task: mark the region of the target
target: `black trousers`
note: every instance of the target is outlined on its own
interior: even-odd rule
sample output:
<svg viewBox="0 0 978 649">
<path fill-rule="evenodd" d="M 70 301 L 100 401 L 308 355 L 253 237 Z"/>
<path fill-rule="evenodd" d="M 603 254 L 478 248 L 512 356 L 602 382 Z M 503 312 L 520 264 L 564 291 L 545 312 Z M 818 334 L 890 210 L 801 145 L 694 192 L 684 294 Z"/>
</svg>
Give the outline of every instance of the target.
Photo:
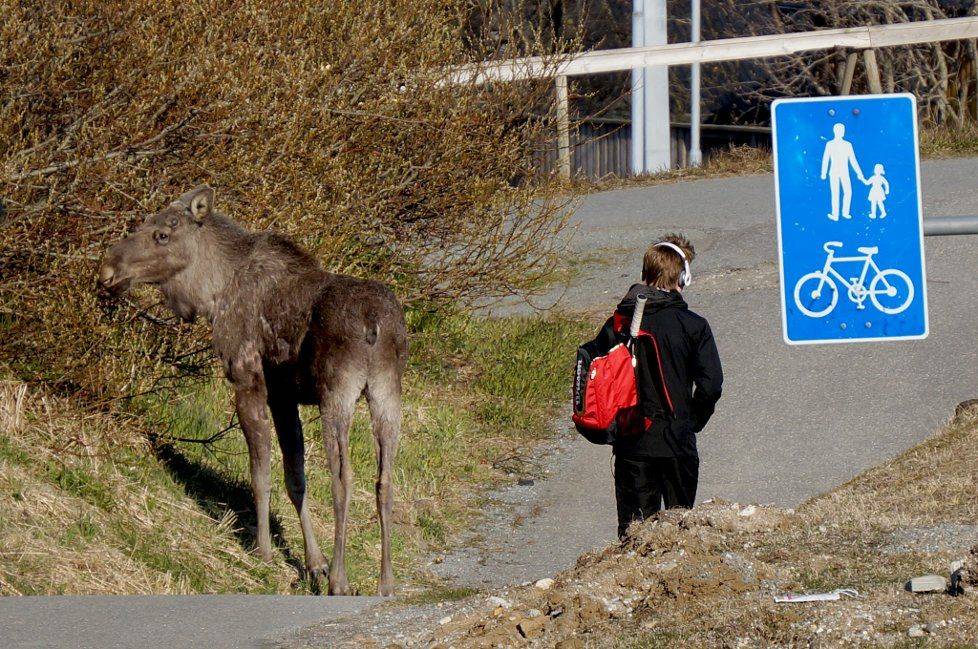
<svg viewBox="0 0 978 649">
<path fill-rule="evenodd" d="M 614 473 L 618 518 L 618 534 L 620 538 L 624 536 L 628 526 L 634 520 L 643 520 L 659 511 L 663 506 L 668 509 L 675 508 L 693 508 L 698 482 L 699 459 L 695 457 L 648 457 L 615 455 Z"/>
</svg>

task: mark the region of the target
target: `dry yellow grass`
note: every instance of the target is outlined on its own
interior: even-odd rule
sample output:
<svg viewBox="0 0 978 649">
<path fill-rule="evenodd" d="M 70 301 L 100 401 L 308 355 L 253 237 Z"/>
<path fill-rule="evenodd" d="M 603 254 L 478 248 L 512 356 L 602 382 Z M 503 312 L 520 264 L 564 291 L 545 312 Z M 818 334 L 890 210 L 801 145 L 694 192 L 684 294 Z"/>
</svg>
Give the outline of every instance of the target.
<svg viewBox="0 0 978 649">
<path fill-rule="evenodd" d="M 743 145 L 731 147 L 724 151 L 713 154 L 703 166 L 678 168 L 660 173 L 631 177 L 609 176 L 598 180 L 576 179 L 569 186 L 574 192 L 582 194 L 625 187 L 644 186 L 651 186 L 705 178 L 716 178 L 770 172 L 772 168 L 771 151 L 766 149 Z"/>
<path fill-rule="evenodd" d="M 281 575 L 280 589 L 288 589 L 288 566 L 265 566 L 242 547 L 234 532 L 237 522 L 230 513 L 214 521 L 161 470 L 144 460 L 153 456 L 145 437 L 135 427 L 96 413 L 81 417 L 67 401 L 36 392 L 17 382 L 0 383 L 0 594 L 190 593 L 208 590 L 255 592 L 267 590 L 275 575 Z"/>
<path fill-rule="evenodd" d="M 842 511 L 852 518 L 898 526 L 938 523 L 978 524 L 978 410 L 968 408 L 938 434 L 889 462 L 868 471 L 824 496 L 816 498 L 805 504 L 801 511 L 815 520 L 837 518 Z"/>
</svg>

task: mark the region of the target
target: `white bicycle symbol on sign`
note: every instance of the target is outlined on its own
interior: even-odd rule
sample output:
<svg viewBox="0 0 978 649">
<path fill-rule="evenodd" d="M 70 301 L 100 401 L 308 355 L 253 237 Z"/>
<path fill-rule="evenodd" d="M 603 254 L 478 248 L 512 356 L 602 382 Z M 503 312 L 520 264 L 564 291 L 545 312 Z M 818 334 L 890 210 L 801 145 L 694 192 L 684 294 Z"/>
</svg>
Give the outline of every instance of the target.
<svg viewBox="0 0 978 649">
<path fill-rule="evenodd" d="M 837 282 L 846 287 L 848 297 L 860 310 L 865 308 L 864 303 L 867 297 L 878 310 L 889 315 L 899 314 L 909 306 L 914 296 L 914 286 L 908 275 L 897 269 L 880 269 L 872 257 L 878 253 L 878 246 L 856 248 L 862 256 L 844 257 L 835 257 L 835 251 L 844 244 L 837 241 L 828 241 L 823 247 L 827 254 L 823 268 L 804 275 L 798 281 L 794 290 L 794 300 L 800 311 L 809 317 L 815 318 L 827 315 L 834 309 L 838 301 L 839 290 Z M 840 262 L 864 262 L 859 276 L 847 279 L 837 271 L 833 264 Z M 874 274 L 867 289 L 866 280 L 871 268 Z"/>
</svg>

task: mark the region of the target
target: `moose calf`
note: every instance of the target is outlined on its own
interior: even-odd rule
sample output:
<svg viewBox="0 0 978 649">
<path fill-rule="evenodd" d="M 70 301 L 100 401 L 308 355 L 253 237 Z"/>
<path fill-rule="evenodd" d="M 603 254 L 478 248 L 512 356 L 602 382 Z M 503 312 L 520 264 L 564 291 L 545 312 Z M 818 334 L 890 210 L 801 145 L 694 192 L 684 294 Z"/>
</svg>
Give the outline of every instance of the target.
<svg viewBox="0 0 978 649">
<path fill-rule="evenodd" d="M 270 457 L 271 433 L 266 412 L 267 404 L 283 455 L 286 490 L 299 515 L 304 540 L 305 566 L 317 583 L 327 564 L 315 538 L 305 498 L 304 445 L 298 404 L 317 404 L 320 408 L 324 441 L 331 471 L 334 518 L 334 552 L 328 576 L 329 594 L 348 594 L 344 555 L 352 478 L 349 447 L 349 430 L 357 399 L 365 393 L 369 405 L 378 463 L 376 494 L 382 541 L 380 595 L 392 595 L 394 586 L 390 555 L 391 479 L 401 420 L 401 383 L 407 355 L 407 333 L 402 308 L 390 289 L 381 283 L 325 272 L 315 258 L 286 238 L 273 233 L 251 233 L 214 210 L 214 190 L 204 185 L 187 193 L 144 222 L 134 233 L 109 248 L 100 268 L 100 283 L 117 296 L 139 282 L 157 285 L 174 313 L 187 322 L 201 316 L 212 325 L 212 345 L 234 390 L 236 409 L 249 449 L 251 477 L 258 523 L 258 549 L 266 561 L 273 557 L 269 526 Z"/>
</svg>

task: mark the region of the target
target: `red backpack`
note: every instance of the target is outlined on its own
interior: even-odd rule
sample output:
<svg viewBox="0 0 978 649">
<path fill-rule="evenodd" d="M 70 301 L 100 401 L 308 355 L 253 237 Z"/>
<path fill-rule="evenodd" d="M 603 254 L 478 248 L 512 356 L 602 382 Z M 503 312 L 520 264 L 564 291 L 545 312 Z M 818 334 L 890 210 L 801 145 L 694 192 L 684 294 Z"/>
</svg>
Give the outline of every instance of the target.
<svg viewBox="0 0 978 649">
<path fill-rule="evenodd" d="M 626 318 L 616 311 L 614 315 L 614 329 L 619 339 L 625 339 L 608 349 L 598 338 L 578 347 L 573 390 L 573 420 L 579 433 L 594 444 L 613 444 L 617 438 L 641 434 L 652 422 L 641 415 L 637 386 L 635 346 L 640 338 L 647 338 L 652 342 L 661 379 L 662 371 L 658 344 L 654 335 L 640 328 L 647 297 L 641 294 L 637 299 L 634 314 L 626 332 Z"/>
</svg>

